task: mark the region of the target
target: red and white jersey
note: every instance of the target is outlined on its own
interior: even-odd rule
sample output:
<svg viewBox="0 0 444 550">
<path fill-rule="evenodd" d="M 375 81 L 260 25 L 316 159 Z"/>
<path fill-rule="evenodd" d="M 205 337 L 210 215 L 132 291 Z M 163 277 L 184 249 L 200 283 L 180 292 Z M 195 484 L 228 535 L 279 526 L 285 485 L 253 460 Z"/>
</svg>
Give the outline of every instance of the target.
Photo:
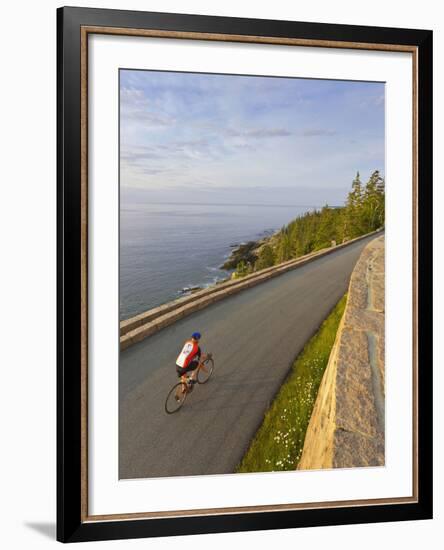
<svg viewBox="0 0 444 550">
<path fill-rule="evenodd" d="M 177 358 L 176 365 L 184 368 L 188 366 L 198 352 L 199 347 L 197 342 L 194 342 L 191 340 L 185 342 L 181 352 Z"/>
</svg>

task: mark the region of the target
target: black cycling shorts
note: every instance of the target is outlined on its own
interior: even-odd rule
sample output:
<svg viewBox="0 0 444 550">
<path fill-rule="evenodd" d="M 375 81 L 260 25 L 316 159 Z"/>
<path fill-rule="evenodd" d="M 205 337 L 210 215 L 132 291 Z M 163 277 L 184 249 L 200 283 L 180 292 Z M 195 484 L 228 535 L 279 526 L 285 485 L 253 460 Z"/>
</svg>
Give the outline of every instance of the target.
<svg viewBox="0 0 444 550">
<path fill-rule="evenodd" d="M 198 367 L 199 363 L 199 361 L 195 360 L 191 361 L 189 365 L 183 368 L 179 366 L 176 366 L 176 371 L 179 377 L 180 377 L 187 373 L 188 372 L 193 371 Z"/>
</svg>

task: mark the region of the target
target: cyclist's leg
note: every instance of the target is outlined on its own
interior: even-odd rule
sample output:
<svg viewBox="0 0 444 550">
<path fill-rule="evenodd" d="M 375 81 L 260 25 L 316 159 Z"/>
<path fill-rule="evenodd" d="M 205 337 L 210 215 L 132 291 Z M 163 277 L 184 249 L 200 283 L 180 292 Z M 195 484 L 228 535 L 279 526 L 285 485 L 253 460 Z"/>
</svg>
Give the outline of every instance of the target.
<svg viewBox="0 0 444 550">
<path fill-rule="evenodd" d="M 200 361 L 196 360 L 191 362 L 189 366 L 187 368 L 190 374 L 189 375 L 190 379 L 194 382 L 198 381 L 197 380 L 197 374 L 201 364 Z"/>
<path fill-rule="evenodd" d="M 176 370 L 179 378 L 182 383 L 182 385 L 177 387 L 176 393 L 176 397 L 180 398 L 181 394 L 183 394 L 187 389 L 187 374 L 185 370 L 179 367 L 178 366 Z"/>
</svg>

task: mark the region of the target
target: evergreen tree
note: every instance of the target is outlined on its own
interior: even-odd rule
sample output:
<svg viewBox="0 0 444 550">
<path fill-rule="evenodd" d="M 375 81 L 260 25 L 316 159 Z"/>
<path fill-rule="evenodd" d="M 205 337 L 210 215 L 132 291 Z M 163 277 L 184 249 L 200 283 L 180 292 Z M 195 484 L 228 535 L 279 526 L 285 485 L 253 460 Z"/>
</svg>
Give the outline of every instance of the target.
<svg viewBox="0 0 444 550">
<path fill-rule="evenodd" d="M 358 171 L 356 176 L 352 183 L 352 190 L 348 195 L 346 207 L 346 232 L 344 236 L 349 239 L 356 237 L 364 232 L 363 223 L 363 212 L 362 208 L 364 196 L 359 171 Z"/>
<path fill-rule="evenodd" d="M 365 201 L 367 221 L 367 231 L 373 231 L 380 227 L 384 224 L 385 212 L 385 183 L 378 170 L 376 170 L 371 175 L 365 190 Z"/>
<path fill-rule="evenodd" d="M 327 247 L 331 246 L 331 241 L 336 238 L 336 223 L 334 211 L 326 204 L 321 211 L 320 222 L 319 227 L 317 231 L 315 242 L 315 250 L 318 250 Z"/>
<path fill-rule="evenodd" d="M 352 183 L 352 191 L 348 194 L 349 205 L 359 207 L 361 203 L 363 194 L 362 188 L 362 184 L 359 171 L 358 170 L 356 176 Z"/>
<path fill-rule="evenodd" d="M 255 269 L 259 270 L 262 269 L 273 266 L 275 263 L 275 258 L 273 250 L 270 245 L 267 244 L 262 247 L 258 259 L 255 264 Z"/>
<path fill-rule="evenodd" d="M 322 209 L 304 213 L 293 220 L 286 226 L 268 243 L 263 246 L 254 266 L 254 270 L 262 269 L 309 253 L 316 250 L 331 246 L 332 241 L 339 243 L 373 231 L 383 226 L 385 217 L 385 182 L 379 171 L 375 170 L 364 187 L 358 171 L 352 183 L 352 187 L 344 207 L 331 208 L 326 204 Z M 237 267 L 235 276 L 242 277 L 253 271 L 251 264 L 246 264 L 243 260 Z"/>
<path fill-rule="evenodd" d="M 280 237 L 280 241 L 277 250 L 277 263 L 285 262 L 291 258 L 291 245 L 288 230 L 286 227 L 281 233 Z"/>
</svg>

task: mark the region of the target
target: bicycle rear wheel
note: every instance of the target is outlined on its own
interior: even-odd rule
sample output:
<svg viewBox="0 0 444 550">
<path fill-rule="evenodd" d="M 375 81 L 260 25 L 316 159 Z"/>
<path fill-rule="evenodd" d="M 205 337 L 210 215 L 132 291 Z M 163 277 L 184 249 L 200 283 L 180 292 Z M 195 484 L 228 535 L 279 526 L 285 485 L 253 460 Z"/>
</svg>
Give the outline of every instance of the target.
<svg viewBox="0 0 444 550">
<path fill-rule="evenodd" d="M 197 380 L 199 384 L 205 384 L 209 379 L 212 375 L 214 370 L 214 361 L 211 355 L 210 354 L 203 362 L 203 368 L 200 368 L 197 375 Z"/>
<path fill-rule="evenodd" d="M 173 386 L 169 392 L 165 401 L 165 410 L 167 414 L 172 414 L 178 411 L 183 405 L 186 399 L 188 392 L 183 390 L 183 384 L 180 382 Z"/>
</svg>

